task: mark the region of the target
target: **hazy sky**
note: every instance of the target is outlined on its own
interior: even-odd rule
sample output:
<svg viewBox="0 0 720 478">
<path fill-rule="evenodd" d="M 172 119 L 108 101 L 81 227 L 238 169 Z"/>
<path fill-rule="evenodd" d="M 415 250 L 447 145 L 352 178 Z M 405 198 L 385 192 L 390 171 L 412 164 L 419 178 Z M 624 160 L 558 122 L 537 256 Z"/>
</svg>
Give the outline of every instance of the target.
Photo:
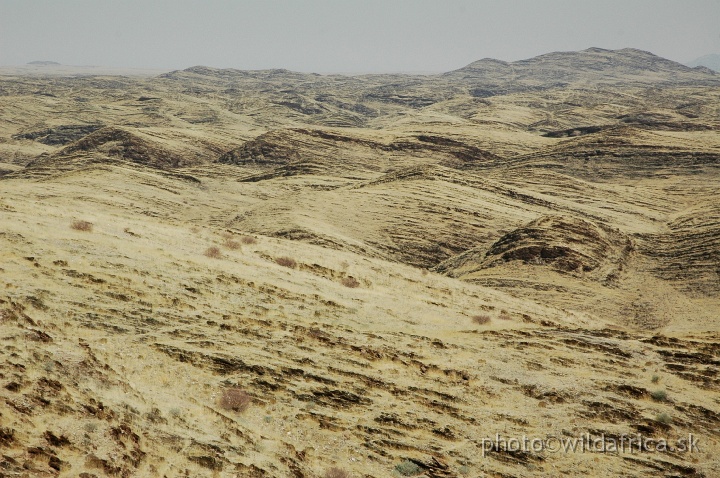
<svg viewBox="0 0 720 478">
<path fill-rule="evenodd" d="M 611 49 L 630 47 L 643 49 L 683 63 L 709 53 L 720 52 L 720 0 L 497 0 L 361 0 L 256 0 L 121 0 L 0 0 L 0 65 L 19 65 L 35 60 L 50 60 L 69 65 L 90 65 L 174 69 L 198 65 L 246 69 L 281 68 L 310 72 L 427 72 L 448 71 L 485 57 L 513 61 L 552 51 L 584 49 L 593 46 Z"/>
</svg>

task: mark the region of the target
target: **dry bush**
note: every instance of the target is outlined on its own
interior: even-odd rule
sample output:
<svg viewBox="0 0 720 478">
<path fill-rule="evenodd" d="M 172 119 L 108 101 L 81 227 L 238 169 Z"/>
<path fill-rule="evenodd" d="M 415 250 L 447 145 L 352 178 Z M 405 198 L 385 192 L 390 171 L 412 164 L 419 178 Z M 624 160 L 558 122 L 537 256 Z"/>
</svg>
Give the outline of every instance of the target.
<svg viewBox="0 0 720 478">
<path fill-rule="evenodd" d="M 349 478 L 352 476 L 348 472 L 340 468 L 336 467 L 332 467 L 327 470 L 323 476 L 325 478 Z"/>
<path fill-rule="evenodd" d="M 241 245 L 239 242 L 229 238 L 228 238 L 223 243 L 224 247 L 225 247 L 229 249 L 234 250 L 240 249 Z"/>
<path fill-rule="evenodd" d="M 320 329 L 313 327 L 307 332 L 309 336 L 318 340 L 325 342 L 331 341 L 331 336 L 326 332 Z"/>
<path fill-rule="evenodd" d="M 247 410 L 253 399 L 244 391 L 238 388 L 232 388 L 224 390 L 219 403 L 223 409 L 235 411 L 241 413 Z"/>
<path fill-rule="evenodd" d="M 512 318 L 510 314 L 505 310 L 501 310 L 500 314 L 498 316 L 499 319 L 502 320 L 512 320 Z"/>
<path fill-rule="evenodd" d="M 216 259 L 220 259 L 222 256 L 222 254 L 219 248 L 214 246 L 210 246 L 204 253 L 205 256 Z"/>
<path fill-rule="evenodd" d="M 83 220 L 76 220 L 71 223 L 71 228 L 75 230 L 87 232 L 91 232 L 93 229 L 93 224 L 90 222 Z"/>
<path fill-rule="evenodd" d="M 353 277 L 349 276 L 350 277 L 346 277 L 341 280 L 342 285 L 343 285 L 350 288 L 356 288 L 360 286 L 360 282 L 358 280 Z"/>
<path fill-rule="evenodd" d="M 254 237 L 248 236 L 244 236 L 241 238 L 241 242 L 248 245 L 257 243 L 257 241 Z"/>
<path fill-rule="evenodd" d="M 480 325 L 484 325 L 489 323 L 491 319 L 489 315 L 476 315 L 472 317 L 472 321 L 476 324 Z"/>
<path fill-rule="evenodd" d="M 279 257 L 275 259 L 275 262 L 280 265 L 285 267 L 292 268 L 294 268 L 293 269 L 297 267 L 297 262 L 293 259 L 289 257 L 283 256 L 284 257 Z"/>
</svg>

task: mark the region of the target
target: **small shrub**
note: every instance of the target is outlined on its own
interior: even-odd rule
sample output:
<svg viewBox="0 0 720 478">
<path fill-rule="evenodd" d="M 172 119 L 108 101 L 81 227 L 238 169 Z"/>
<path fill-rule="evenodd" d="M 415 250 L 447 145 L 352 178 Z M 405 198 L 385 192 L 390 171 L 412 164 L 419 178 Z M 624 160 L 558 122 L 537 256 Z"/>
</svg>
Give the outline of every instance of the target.
<svg viewBox="0 0 720 478">
<path fill-rule="evenodd" d="M 222 257 L 222 253 L 218 247 L 212 246 L 207 249 L 204 253 L 205 256 L 216 259 L 220 259 Z"/>
<path fill-rule="evenodd" d="M 652 399 L 656 401 L 666 401 L 667 399 L 667 392 L 664 390 L 658 390 L 656 391 L 655 391 L 650 394 Z"/>
<path fill-rule="evenodd" d="M 255 244 L 258 242 L 257 241 L 254 237 L 248 236 L 244 236 L 240 239 L 242 243 L 248 245 Z"/>
<path fill-rule="evenodd" d="M 284 257 L 279 257 L 275 259 L 275 262 L 280 265 L 285 267 L 292 268 L 294 268 L 293 269 L 297 267 L 297 262 L 293 259 L 289 257 L 283 256 Z"/>
<path fill-rule="evenodd" d="M 656 416 L 656 421 L 663 424 L 668 425 L 672 424 L 672 419 L 670 415 L 666 413 L 661 413 Z"/>
<path fill-rule="evenodd" d="M 341 280 L 342 285 L 349 288 L 356 288 L 360 286 L 360 282 L 356 279 L 350 276 L 346 277 Z"/>
<path fill-rule="evenodd" d="M 472 317 L 472 320 L 475 324 L 482 325 L 488 324 L 491 320 L 491 319 L 489 315 L 476 315 Z"/>
<path fill-rule="evenodd" d="M 660 378 L 658 375 L 653 375 L 651 379 L 651 381 L 653 384 L 657 384 L 659 382 Z"/>
<path fill-rule="evenodd" d="M 331 336 L 326 332 L 320 329 L 313 327 L 311 327 L 307 333 L 309 337 L 322 341 L 327 342 L 331 340 Z"/>
<path fill-rule="evenodd" d="M 395 470 L 399 473 L 404 476 L 414 476 L 419 474 L 423 471 L 421 467 L 415 463 L 407 459 L 400 463 L 395 466 Z"/>
<path fill-rule="evenodd" d="M 505 310 L 501 310 L 501 311 L 498 316 L 498 319 L 503 320 L 512 320 L 512 318 L 510 314 Z"/>
<path fill-rule="evenodd" d="M 162 416 L 162 412 L 156 407 L 154 407 L 144 416 L 152 423 L 167 423 L 167 420 Z"/>
<path fill-rule="evenodd" d="M 224 246 L 225 247 L 229 249 L 234 250 L 240 249 L 241 245 L 239 242 L 229 238 L 225 240 L 223 244 Z"/>
<path fill-rule="evenodd" d="M 87 232 L 91 232 L 93 229 L 93 224 L 90 222 L 83 220 L 76 220 L 71 223 L 71 228 L 75 230 Z"/>
<path fill-rule="evenodd" d="M 240 389 L 235 388 L 224 390 L 220 400 L 220 405 L 223 409 L 235 411 L 241 413 L 247 410 L 252 401 L 252 399 L 247 393 Z"/>
<path fill-rule="evenodd" d="M 346 471 L 340 468 L 336 467 L 332 467 L 327 470 L 323 476 L 325 478 L 350 478 L 351 474 Z"/>
</svg>

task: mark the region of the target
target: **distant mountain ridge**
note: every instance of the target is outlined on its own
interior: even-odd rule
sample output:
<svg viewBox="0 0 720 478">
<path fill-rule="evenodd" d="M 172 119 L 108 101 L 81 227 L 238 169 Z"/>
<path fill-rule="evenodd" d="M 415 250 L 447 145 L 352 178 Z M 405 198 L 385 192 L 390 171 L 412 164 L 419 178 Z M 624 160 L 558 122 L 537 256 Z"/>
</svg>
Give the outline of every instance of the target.
<svg viewBox="0 0 720 478">
<path fill-rule="evenodd" d="M 694 60 L 686 64 L 691 67 L 705 67 L 713 70 L 720 73 L 720 54 L 714 53 L 716 54 L 711 54 L 705 55 Z"/>
<path fill-rule="evenodd" d="M 571 83 L 579 81 L 607 82 L 624 81 L 636 83 L 657 82 L 681 83 L 687 81 L 715 80 L 715 73 L 702 68 L 693 68 L 639 49 L 628 48 L 617 50 L 608 50 L 600 48 L 591 48 L 581 51 L 556 52 L 540 55 L 529 59 L 512 62 L 505 62 L 493 59 L 483 59 L 472 63 L 462 68 L 443 74 L 454 79 L 474 80 L 479 78 L 501 82 L 522 82 L 526 84 Z"/>
<path fill-rule="evenodd" d="M 28 65 L 43 66 L 60 66 L 61 64 L 57 62 L 53 61 L 32 61 L 27 63 Z"/>
<path fill-rule="evenodd" d="M 385 83 L 389 80 L 397 84 L 411 80 L 417 85 L 450 86 L 460 83 L 474 88 L 474 96 L 481 97 L 490 96 L 528 89 L 562 87 L 575 83 L 613 84 L 647 86 L 677 85 L 693 83 L 698 84 L 720 84 L 720 75 L 704 66 L 691 67 L 639 49 L 629 48 L 610 50 L 599 48 L 591 48 L 581 51 L 553 52 L 522 60 L 510 62 L 489 58 L 482 59 L 455 70 L 436 75 L 382 74 L 351 76 L 292 72 L 284 69 L 256 70 L 221 69 L 203 66 L 196 66 L 163 74 L 162 78 L 178 80 L 190 77 L 215 81 L 230 81 L 238 79 L 279 79 L 301 81 L 352 78 L 366 83 Z"/>
</svg>

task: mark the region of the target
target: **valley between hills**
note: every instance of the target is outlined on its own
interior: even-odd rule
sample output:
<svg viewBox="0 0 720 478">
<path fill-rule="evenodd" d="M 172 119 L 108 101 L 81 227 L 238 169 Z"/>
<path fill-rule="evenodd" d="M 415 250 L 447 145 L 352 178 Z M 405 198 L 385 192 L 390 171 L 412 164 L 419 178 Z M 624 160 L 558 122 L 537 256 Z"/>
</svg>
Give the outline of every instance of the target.
<svg viewBox="0 0 720 478">
<path fill-rule="evenodd" d="M 173 72 L 87 72 L 52 64 L 0 69 L 0 477 L 447 477 L 626 476 L 714 478 L 720 473 L 720 74 L 703 67 L 690 68 L 643 51 L 590 49 L 578 52 L 559 52 L 510 63 L 486 58 L 440 75 L 321 75 L 278 70 L 245 71 L 198 66 Z M 636 435 L 673 442 L 693 434 L 698 451 L 562 452 L 484 448 L 484 439 L 497 436 L 534 438 Z"/>
</svg>

